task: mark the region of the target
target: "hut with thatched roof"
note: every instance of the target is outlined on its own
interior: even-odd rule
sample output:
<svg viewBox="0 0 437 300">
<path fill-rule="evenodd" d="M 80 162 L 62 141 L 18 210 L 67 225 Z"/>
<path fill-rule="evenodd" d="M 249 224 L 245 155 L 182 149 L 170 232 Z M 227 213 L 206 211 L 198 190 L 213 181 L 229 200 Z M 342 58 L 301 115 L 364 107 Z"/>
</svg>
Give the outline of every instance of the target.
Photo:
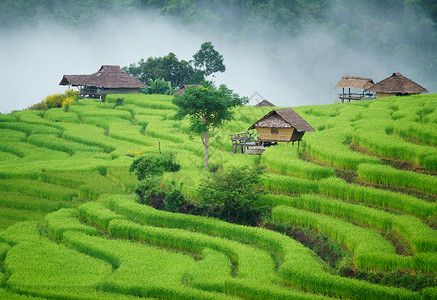
<svg viewBox="0 0 437 300">
<path fill-rule="evenodd" d="M 264 99 L 264 100 L 260 102 L 255 105 L 257 107 L 275 107 L 277 106 L 267 100 Z"/>
<path fill-rule="evenodd" d="M 313 132 L 314 128 L 309 124 L 291 108 L 286 108 L 284 109 L 277 109 L 271 111 L 248 128 L 248 130 L 256 129 L 262 144 L 267 142 L 271 143 L 274 142 L 290 142 L 301 141 L 305 132 Z"/>
<path fill-rule="evenodd" d="M 374 81 L 369 78 L 360 77 L 356 76 L 343 76 L 334 88 L 342 88 L 343 90 L 342 94 L 339 94 L 339 98 L 342 103 L 346 100 L 350 101 L 353 100 L 366 100 L 375 99 L 374 93 L 366 92 L 364 91 L 374 85 Z M 351 89 L 357 89 L 361 90 L 360 93 L 351 93 Z M 348 92 L 345 92 L 345 89 L 348 89 Z"/>
<path fill-rule="evenodd" d="M 95 73 L 88 75 L 64 75 L 59 85 L 65 85 L 78 87 L 82 97 L 91 97 L 104 98 L 107 94 L 122 93 L 138 93 L 140 87 L 147 87 L 147 85 L 135 78 L 123 72 L 119 65 L 102 65 L 100 69 Z"/>
<path fill-rule="evenodd" d="M 200 87 L 202 85 L 197 85 L 197 84 L 195 85 L 183 85 L 174 93 L 172 94 L 175 95 L 183 95 L 186 89 L 190 86 Z"/>
<path fill-rule="evenodd" d="M 366 89 L 366 91 L 372 92 L 376 92 L 377 98 L 389 97 L 390 96 L 399 96 L 415 94 L 425 93 L 429 92 L 427 90 L 415 82 L 410 79 L 405 77 L 400 73 L 394 73 L 389 77 Z"/>
</svg>

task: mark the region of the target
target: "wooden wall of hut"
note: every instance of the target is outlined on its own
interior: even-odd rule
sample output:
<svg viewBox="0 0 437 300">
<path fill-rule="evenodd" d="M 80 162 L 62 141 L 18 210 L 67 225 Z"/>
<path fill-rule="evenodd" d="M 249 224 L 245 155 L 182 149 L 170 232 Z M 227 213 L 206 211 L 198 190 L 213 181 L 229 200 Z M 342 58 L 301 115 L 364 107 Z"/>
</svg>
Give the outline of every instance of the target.
<svg viewBox="0 0 437 300">
<path fill-rule="evenodd" d="M 102 88 L 101 87 L 100 92 L 102 95 L 113 94 L 126 94 L 135 93 L 139 93 L 139 88 L 114 88 L 112 89 Z"/>
<path fill-rule="evenodd" d="M 294 130 L 292 135 L 291 137 L 291 141 L 298 141 L 302 140 L 302 138 L 305 132 L 300 132 L 296 130 Z"/>
<path fill-rule="evenodd" d="M 396 94 L 386 93 L 376 93 L 376 98 L 383 98 L 387 97 L 396 96 Z"/>
<path fill-rule="evenodd" d="M 257 133 L 258 131 L 259 136 L 262 141 L 277 142 L 279 142 L 290 141 L 292 137 L 294 130 L 295 132 L 294 128 L 282 128 L 260 127 L 256 127 Z"/>
</svg>

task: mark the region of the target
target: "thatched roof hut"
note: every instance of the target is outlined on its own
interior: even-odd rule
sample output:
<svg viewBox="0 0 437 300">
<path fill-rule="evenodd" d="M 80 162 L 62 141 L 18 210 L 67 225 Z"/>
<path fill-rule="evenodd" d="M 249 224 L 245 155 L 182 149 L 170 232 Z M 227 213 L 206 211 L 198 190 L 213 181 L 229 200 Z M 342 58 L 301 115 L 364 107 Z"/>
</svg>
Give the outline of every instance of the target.
<svg viewBox="0 0 437 300">
<path fill-rule="evenodd" d="M 342 88 L 343 90 L 341 94 L 339 94 L 339 98 L 343 104 L 345 100 L 351 101 L 352 100 L 366 100 L 375 99 L 374 95 L 369 93 L 365 94 L 364 90 L 374 85 L 374 81 L 369 78 L 360 77 L 356 76 L 343 76 L 334 88 Z M 351 89 L 361 89 L 360 93 L 351 93 Z M 348 89 L 348 92 L 345 92 L 345 89 Z"/>
<path fill-rule="evenodd" d="M 260 102 L 255 105 L 257 107 L 275 107 L 277 106 L 267 100 L 264 100 Z"/>
<path fill-rule="evenodd" d="M 339 81 L 335 87 L 336 88 L 345 88 L 364 89 L 362 90 L 369 88 L 375 84 L 373 80 L 369 78 L 360 77 L 356 76 L 343 76 L 340 81 Z"/>
<path fill-rule="evenodd" d="M 174 93 L 172 94 L 175 95 L 183 95 L 186 89 L 190 86 L 200 87 L 202 85 L 183 85 Z"/>
<path fill-rule="evenodd" d="M 410 79 L 405 77 L 400 73 L 393 73 L 391 76 L 366 89 L 366 91 L 376 92 L 378 98 L 393 96 L 397 95 L 397 96 L 414 94 L 427 93 L 428 91 L 424 88 Z"/>
<path fill-rule="evenodd" d="M 147 85 L 135 78 L 123 72 L 119 65 L 102 65 L 98 71 L 89 75 L 64 75 L 59 85 L 66 85 L 78 87 L 82 95 L 87 94 L 88 91 L 95 90 L 95 94 L 104 95 L 114 93 L 134 93 L 138 92 L 138 89 L 142 87 L 147 87 Z"/>
<path fill-rule="evenodd" d="M 292 142 L 301 140 L 305 132 L 311 132 L 315 129 L 291 108 L 286 108 L 284 109 L 277 109 L 271 111 L 248 128 L 249 130 L 256 129 L 262 142 Z"/>
</svg>

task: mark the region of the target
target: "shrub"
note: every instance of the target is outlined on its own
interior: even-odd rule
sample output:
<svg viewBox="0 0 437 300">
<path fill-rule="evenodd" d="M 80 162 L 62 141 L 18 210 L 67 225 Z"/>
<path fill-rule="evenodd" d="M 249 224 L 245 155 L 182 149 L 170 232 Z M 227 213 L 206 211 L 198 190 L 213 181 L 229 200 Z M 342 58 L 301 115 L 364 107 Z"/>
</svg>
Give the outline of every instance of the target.
<svg viewBox="0 0 437 300">
<path fill-rule="evenodd" d="M 214 216 L 225 220 L 229 222 L 233 222 L 245 224 L 255 224 L 260 214 L 260 210 L 254 204 L 262 193 L 261 175 L 263 174 L 263 169 L 259 167 L 254 167 L 250 168 L 244 167 L 233 168 L 228 171 L 219 171 L 210 174 L 210 176 L 201 183 L 198 189 L 198 194 L 200 197 L 200 205 L 206 209 L 208 215 Z"/>
<path fill-rule="evenodd" d="M 180 165 L 174 161 L 175 155 L 172 151 L 170 153 L 150 155 L 144 156 L 134 160 L 130 167 L 129 171 L 132 173 L 134 171 L 137 176 L 138 180 L 144 180 L 147 176 L 161 175 L 165 172 L 176 172 L 180 170 Z"/>
<path fill-rule="evenodd" d="M 76 99 L 72 97 L 69 97 L 65 98 L 62 104 L 62 108 L 66 111 L 68 111 L 71 105 L 75 104 L 77 103 L 77 99 Z"/>
<path fill-rule="evenodd" d="M 143 204 L 147 204 L 159 209 L 163 207 L 164 202 L 165 194 L 161 186 L 161 180 L 162 180 L 160 176 L 149 176 L 139 182 L 138 183 L 135 189 L 135 192 L 140 198 L 139 202 Z"/>
<path fill-rule="evenodd" d="M 47 110 L 53 108 L 63 108 L 67 111 L 72 104 L 76 104 L 78 99 L 79 99 L 79 93 L 72 90 L 68 90 L 67 92 L 50 95 L 46 97 L 43 101 L 28 108 L 31 110 Z"/>
<path fill-rule="evenodd" d="M 180 208 L 185 204 L 186 204 L 186 200 L 184 195 L 182 192 L 182 183 L 179 188 L 176 187 L 174 182 L 172 182 L 170 187 L 170 191 L 166 194 L 165 199 L 165 210 L 171 212 L 179 212 Z"/>
</svg>

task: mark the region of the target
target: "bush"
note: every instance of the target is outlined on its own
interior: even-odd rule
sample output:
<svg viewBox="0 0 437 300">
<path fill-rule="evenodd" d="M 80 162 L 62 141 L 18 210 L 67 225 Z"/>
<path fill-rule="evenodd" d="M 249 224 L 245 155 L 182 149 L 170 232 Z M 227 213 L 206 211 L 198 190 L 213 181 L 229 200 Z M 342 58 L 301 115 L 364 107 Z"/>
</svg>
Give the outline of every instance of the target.
<svg viewBox="0 0 437 300">
<path fill-rule="evenodd" d="M 137 177 L 140 181 L 144 179 L 149 176 L 161 175 L 165 172 L 176 172 L 180 170 L 180 165 L 174 161 L 175 155 L 172 151 L 169 153 L 157 154 L 144 156 L 134 160 L 130 167 L 129 172 L 135 172 Z"/>
<path fill-rule="evenodd" d="M 53 108 L 64 108 L 67 112 L 69 108 L 72 104 L 77 104 L 77 100 L 79 99 L 79 93 L 72 90 L 67 90 L 66 92 L 62 93 L 55 94 L 47 96 L 43 101 L 28 108 L 31 110 L 47 110 Z"/>
<path fill-rule="evenodd" d="M 158 209 L 163 209 L 165 194 L 161 187 L 161 176 L 149 176 L 139 182 L 138 183 L 135 192 L 140 198 L 140 203 L 150 205 Z"/>
<path fill-rule="evenodd" d="M 219 171 L 210 174 L 210 176 L 201 183 L 198 189 L 198 194 L 200 197 L 200 206 L 206 209 L 206 214 L 212 216 L 234 223 L 239 223 L 247 225 L 252 225 L 256 224 L 261 212 L 259 208 L 254 205 L 262 193 L 261 175 L 263 174 L 263 169 L 259 167 L 248 168 L 246 167 L 234 167 L 227 171 Z"/>
<path fill-rule="evenodd" d="M 165 199 L 165 210 L 171 212 L 179 212 L 180 208 L 185 204 L 186 204 L 186 200 L 184 195 L 181 190 L 182 190 L 182 183 L 178 188 L 176 187 L 174 182 L 172 182 L 170 187 L 170 191 L 166 194 Z"/>
</svg>

